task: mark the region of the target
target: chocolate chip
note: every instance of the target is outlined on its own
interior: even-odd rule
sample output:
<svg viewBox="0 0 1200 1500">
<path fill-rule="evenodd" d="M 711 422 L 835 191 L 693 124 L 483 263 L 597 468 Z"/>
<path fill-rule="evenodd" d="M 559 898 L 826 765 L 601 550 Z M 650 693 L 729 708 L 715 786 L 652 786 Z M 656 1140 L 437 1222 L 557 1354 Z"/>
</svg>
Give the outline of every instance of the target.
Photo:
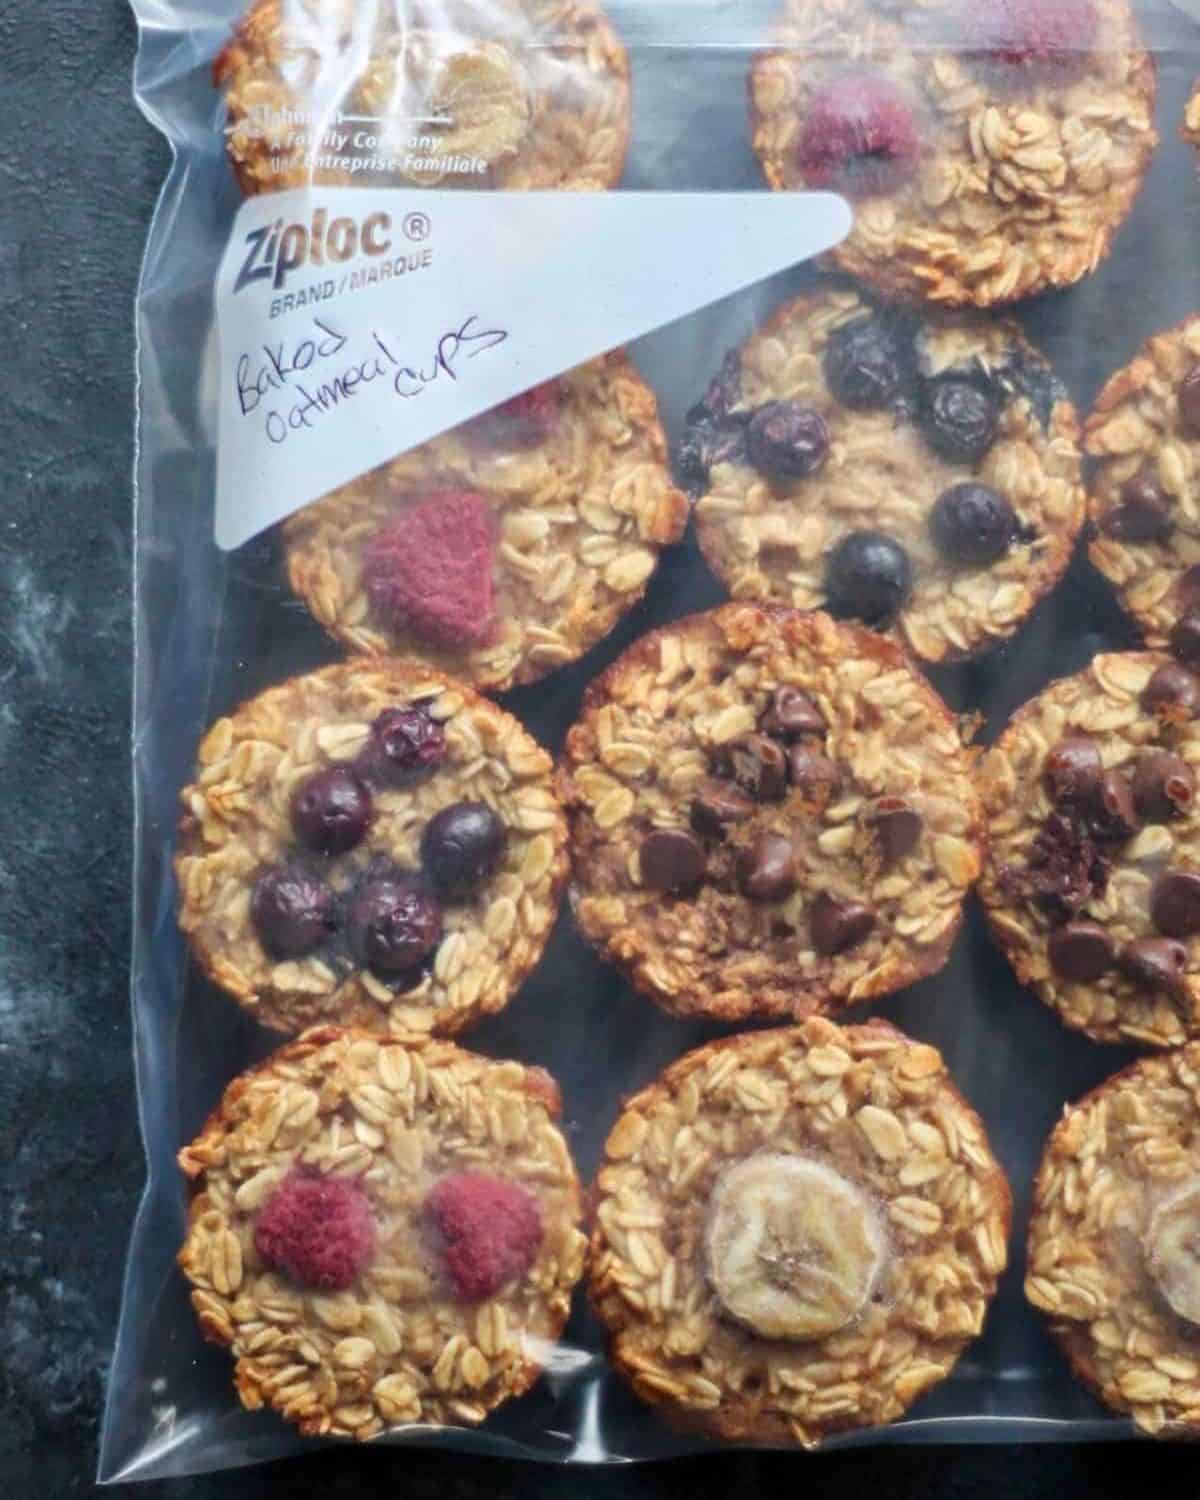
<svg viewBox="0 0 1200 1500">
<path fill-rule="evenodd" d="M 790 741 L 809 735 L 824 736 L 827 727 L 824 719 L 813 700 L 800 689 L 790 686 L 782 686 L 773 693 L 771 704 L 763 716 L 760 725 L 763 732 L 774 737 Z"/>
<path fill-rule="evenodd" d="M 1169 638 L 1169 646 L 1173 655 L 1186 665 L 1195 667 L 1200 666 L 1200 610 L 1193 609 L 1184 615 L 1172 628 Z"/>
<path fill-rule="evenodd" d="M 1156 479 L 1149 472 L 1142 470 L 1125 483 L 1120 492 L 1119 502 L 1106 513 L 1100 522 L 1100 529 L 1105 535 L 1124 542 L 1139 543 L 1165 540 L 1173 529 L 1168 498 Z"/>
<path fill-rule="evenodd" d="M 828 804 L 840 781 L 840 775 L 836 764 L 809 744 L 801 742 L 790 745 L 788 753 L 788 768 L 791 785 L 799 794 L 805 805 L 815 810 L 821 810 Z"/>
<path fill-rule="evenodd" d="M 1139 822 L 1131 786 L 1124 776 L 1115 771 L 1107 771 L 1102 777 L 1090 814 L 1091 827 L 1097 838 L 1107 841 L 1121 841 L 1131 838 L 1138 830 Z"/>
<path fill-rule="evenodd" d="M 697 839 L 684 830 L 655 830 L 643 840 L 640 850 L 640 867 L 644 885 L 663 892 L 674 894 L 694 889 L 703 880 L 706 863 L 705 850 Z"/>
<path fill-rule="evenodd" d="M 1192 565 L 1182 574 L 1175 587 L 1175 596 L 1179 604 L 1180 613 L 1190 613 L 1200 608 L 1200 565 Z"/>
<path fill-rule="evenodd" d="M 1181 382 L 1178 391 L 1179 413 L 1181 425 L 1186 433 L 1192 437 L 1200 437 L 1200 364 L 1195 364 Z"/>
<path fill-rule="evenodd" d="M 1093 897 L 1103 896 L 1109 876 L 1109 862 L 1092 836 L 1074 820 L 1060 813 L 1052 813 L 1034 837 L 1027 868 L 1023 870 L 1006 867 L 1006 883 L 1016 897 L 1026 896 L 1055 923 L 1071 920 Z"/>
<path fill-rule="evenodd" d="M 744 894 L 754 901 L 774 901 L 783 899 L 795 889 L 796 879 L 794 848 L 788 838 L 774 834 L 763 834 L 740 853 L 737 863 L 738 882 Z"/>
<path fill-rule="evenodd" d="M 787 785 L 787 759 L 783 747 L 773 739 L 763 734 L 753 734 L 726 749 L 724 759 L 737 784 L 759 802 L 780 801 L 785 794 Z"/>
<path fill-rule="evenodd" d="M 1168 938 L 1143 938 L 1130 943 L 1119 954 L 1117 962 L 1122 973 L 1141 989 L 1177 994 L 1182 990 L 1184 970 L 1187 962 L 1187 952 L 1183 944 Z"/>
<path fill-rule="evenodd" d="M 820 893 L 813 902 L 809 914 L 811 939 L 816 952 L 822 956 L 834 956 L 856 947 L 868 937 L 876 925 L 876 915 L 869 907 L 857 901 L 841 901 L 825 893 Z"/>
<path fill-rule="evenodd" d="M 718 778 L 708 778 L 698 787 L 691 809 L 691 825 L 699 833 L 707 838 L 722 839 L 729 825 L 746 820 L 754 815 L 755 803 L 734 782 Z"/>
<path fill-rule="evenodd" d="M 1062 739 L 1047 755 L 1043 769 L 1043 778 L 1049 800 L 1057 806 L 1078 809 L 1086 808 L 1097 795 L 1103 771 L 1099 749 L 1091 738 L 1085 735 L 1071 735 Z"/>
<path fill-rule="evenodd" d="M 894 864 L 911 852 L 919 841 L 923 828 L 923 818 L 906 799 L 896 796 L 886 796 L 877 800 L 867 814 L 867 821 L 879 844 L 885 866 Z"/>
<path fill-rule="evenodd" d="M 1115 946 L 1109 934 L 1098 924 L 1088 921 L 1073 921 L 1053 932 L 1049 938 L 1048 955 L 1052 969 L 1062 977 L 1074 981 L 1095 981 L 1107 972 L 1113 963 Z"/>
<path fill-rule="evenodd" d="M 1149 822 L 1163 822 L 1186 813 L 1194 805 L 1195 779 L 1191 768 L 1175 753 L 1159 750 L 1142 756 L 1135 767 L 1132 786 L 1135 803 L 1140 814 Z"/>
<path fill-rule="evenodd" d="M 1172 938 L 1184 938 L 1200 932 L 1200 874 L 1188 871 L 1167 871 L 1158 877 L 1152 889 L 1150 901 L 1150 912 L 1152 920 L 1159 931 Z"/>
<path fill-rule="evenodd" d="M 1142 691 L 1140 701 L 1142 708 L 1168 723 L 1183 723 L 1194 717 L 1200 704 L 1200 680 L 1185 668 L 1171 661 L 1157 668 Z"/>
</svg>

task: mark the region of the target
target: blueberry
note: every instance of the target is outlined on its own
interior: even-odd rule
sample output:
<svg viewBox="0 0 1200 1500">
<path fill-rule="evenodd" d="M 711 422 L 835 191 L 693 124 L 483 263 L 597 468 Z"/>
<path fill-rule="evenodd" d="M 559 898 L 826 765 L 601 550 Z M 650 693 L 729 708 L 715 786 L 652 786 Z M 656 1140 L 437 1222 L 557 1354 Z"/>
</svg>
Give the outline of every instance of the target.
<svg viewBox="0 0 1200 1500">
<path fill-rule="evenodd" d="M 1008 549 L 1016 530 L 1016 516 L 1008 500 L 986 485 L 973 481 L 967 481 L 952 486 L 939 497 L 930 514 L 928 525 L 933 542 L 941 554 L 952 562 L 981 566 L 995 561 Z"/>
<path fill-rule="evenodd" d="M 344 766 L 334 766 L 308 777 L 298 788 L 293 796 L 291 810 L 293 826 L 299 840 L 309 849 L 326 854 L 341 854 L 353 848 L 364 838 L 372 816 L 372 800 L 368 788 L 354 771 Z"/>
<path fill-rule="evenodd" d="M 496 871 L 503 857 L 507 843 L 507 830 L 495 812 L 483 802 L 459 802 L 443 809 L 429 821 L 422 836 L 421 853 L 426 871 L 439 892 L 448 897 L 463 897 L 471 894 Z"/>
<path fill-rule="evenodd" d="M 961 377 L 945 376 L 930 383 L 921 412 L 921 429 L 931 449 L 950 462 L 975 464 L 987 453 L 995 441 L 1000 412 L 997 400 L 978 383 Z"/>
<path fill-rule="evenodd" d="M 774 478 L 798 479 L 807 477 L 822 467 L 828 455 L 830 440 L 828 429 L 822 416 L 814 409 L 793 401 L 773 401 L 757 409 L 750 418 L 746 434 L 747 452 L 751 464 L 764 475 Z"/>
<path fill-rule="evenodd" d="M 444 761 L 447 752 L 443 726 L 430 715 L 426 707 L 418 706 L 385 709 L 373 722 L 368 742 L 359 758 L 358 769 L 367 779 L 394 787 L 408 785 L 434 770 Z"/>
<path fill-rule="evenodd" d="M 420 966 L 439 943 L 442 933 L 442 914 L 436 899 L 416 873 L 395 868 L 390 870 L 378 870 L 360 886 L 350 903 L 347 915 L 347 936 L 351 950 L 360 963 L 388 975 L 403 974 Z"/>
<path fill-rule="evenodd" d="M 911 590 L 912 576 L 910 560 L 904 548 L 888 534 L 874 530 L 858 530 L 845 535 L 828 555 L 825 568 L 825 587 L 828 609 L 834 616 L 856 618 L 869 625 L 881 627 L 890 623 L 903 606 Z"/>
<path fill-rule="evenodd" d="M 885 409 L 900 395 L 905 375 L 904 350 L 895 329 L 880 317 L 874 315 L 842 325 L 831 334 L 824 354 L 823 367 L 826 382 L 832 394 L 842 405 L 855 410 Z"/>
<path fill-rule="evenodd" d="M 255 883 L 251 900 L 251 917 L 263 946 L 273 958 L 296 958 L 312 952 L 329 936 L 335 925 L 333 893 L 326 883 L 311 873 L 298 866 L 279 866 L 266 871 Z"/>
</svg>

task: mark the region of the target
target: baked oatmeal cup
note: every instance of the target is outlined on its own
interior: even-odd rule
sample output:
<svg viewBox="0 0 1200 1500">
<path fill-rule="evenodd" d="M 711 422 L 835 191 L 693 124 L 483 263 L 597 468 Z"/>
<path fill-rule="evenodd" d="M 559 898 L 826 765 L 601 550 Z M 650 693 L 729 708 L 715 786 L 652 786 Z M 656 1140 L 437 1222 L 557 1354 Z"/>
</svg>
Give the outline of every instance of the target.
<svg viewBox="0 0 1200 1500">
<path fill-rule="evenodd" d="M 679 541 L 687 522 L 688 500 L 673 484 L 655 396 L 619 351 L 590 362 L 448 432 L 340 488 L 289 518 L 282 526 L 290 584 L 325 629 L 350 652 L 413 654 L 492 693 L 531 682 L 584 654 L 642 598 L 663 546 Z"/>
<path fill-rule="evenodd" d="M 830 254 L 838 266 L 892 297 L 983 308 L 1074 283 L 1096 268 L 1132 206 L 1158 138 L 1153 125 L 1156 75 L 1128 0 L 926 0 L 918 8 L 899 0 L 786 0 L 773 29 L 770 49 L 755 57 L 750 78 L 753 146 L 772 189 L 830 189 L 850 197 L 856 214 L 849 237 Z"/>
<path fill-rule="evenodd" d="M 516 189 L 605 189 L 614 185 L 623 169 L 630 131 L 629 60 L 602 8 L 586 0 L 421 0 L 401 6 L 352 0 L 255 0 L 216 60 L 213 77 L 227 105 L 226 151 L 245 195 L 309 186 L 421 186 Z"/>
<path fill-rule="evenodd" d="M 239 1400 L 251 1411 L 268 1406 L 307 1435 L 367 1439 L 408 1424 L 471 1426 L 534 1383 L 564 1325 L 586 1252 L 578 1178 L 558 1122 L 562 1108 L 557 1085 L 542 1069 L 481 1058 L 450 1043 L 316 1027 L 231 1083 L 199 1136 L 178 1155 L 191 1190 L 186 1237 L 178 1258 L 204 1338 L 231 1351 Z"/>
<path fill-rule="evenodd" d="M 382 658 L 332 666 L 268 689 L 213 725 L 199 747 L 195 780 L 183 790 L 176 870 L 180 893 L 179 922 L 203 971 L 265 1026 L 290 1034 L 323 1020 L 382 1032 L 451 1034 L 504 1007 L 538 959 L 555 919 L 567 868 L 565 817 L 554 796 L 551 760 L 515 719 L 462 684 L 418 662 Z"/>
<path fill-rule="evenodd" d="M 1012 321 L 936 313 L 923 317 L 870 303 L 854 290 L 833 286 L 784 304 L 725 364 L 690 417 L 679 457 L 680 472 L 696 495 L 697 534 L 705 557 L 734 598 L 821 609 L 889 632 L 925 661 L 946 662 L 977 654 L 1010 637 L 1065 572 L 1083 521 L 1084 499 L 1076 413 L 1061 382 Z"/>
<path fill-rule="evenodd" d="M 978 1117 L 953 1086 L 939 1052 L 878 1021 L 842 1028 L 815 1017 L 798 1028 L 735 1036 L 691 1051 L 627 1103 L 607 1140 L 597 1181 L 589 1271 L 589 1299 L 608 1332 L 610 1360 L 639 1396 L 662 1410 L 673 1425 L 719 1439 L 815 1445 L 837 1432 L 896 1421 L 920 1395 L 947 1377 L 964 1348 L 978 1335 L 1007 1257 L 1012 1198 Z"/>
<path fill-rule="evenodd" d="M 1021 709 L 980 763 L 979 782 L 986 820 L 986 860 L 979 891 L 992 932 L 1024 982 L 1069 1025 L 1100 1041 L 1174 1047 L 1200 1032 L 1200 820 L 1195 795 L 1200 753 L 1200 680 L 1164 654 L 1099 654 L 1083 672 L 1053 683 Z"/>
<path fill-rule="evenodd" d="M 1168 646 L 1187 664 L 1200 666 L 1200 425 L 1200 317 L 1196 315 L 1146 341 L 1130 364 L 1115 373 L 1103 387 L 1085 424 L 1085 450 L 1094 461 L 1089 484 L 1089 517 L 1093 534 L 1088 553 L 1093 563 L 1115 588 L 1120 602 L 1152 647 Z"/>
<path fill-rule="evenodd" d="M 729 604 L 644 636 L 588 688 L 579 722 L 568 732 L 557 785 L 571 820 L 573 913 L 585 936 L 646 995 L 672 1014 L 720 1019 L 799 1018 L 890 993 L 943 967 L 961 921 L 963 898 L 979 872 L 980 809 L 956 720 L 898 647 L 861 628 L 839 624 L 824 615 Z"/>
<path fill-rule="evenodd" d="M 1027 1251 L 1026 1298 L 1049 1319 L 1050 1330 L 1078 1378 L 1112 1409 L 1129 1414 L 1141 1432 L 1166 1438 L 1200 1437 L 1200 1046 L 1194 1042 L 1162 1056 L 1145 1059 L 1119 1072 L 1066 1111 L 1050 1137 L 1035 1182 Z"/>
</svg>

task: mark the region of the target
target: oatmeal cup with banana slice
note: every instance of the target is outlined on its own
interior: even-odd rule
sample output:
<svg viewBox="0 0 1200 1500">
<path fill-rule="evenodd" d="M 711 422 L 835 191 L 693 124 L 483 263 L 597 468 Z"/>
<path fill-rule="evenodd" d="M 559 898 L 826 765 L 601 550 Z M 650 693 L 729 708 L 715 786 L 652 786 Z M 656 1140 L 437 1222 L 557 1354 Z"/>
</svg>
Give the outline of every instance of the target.
<svg viewBox="0 0 1200 1500">
<path fill-rule="evenodd" d="M 566 1321 L 585 1255 L 580 1184 L 559 1124 L 561 1102 L 556 1084 L 542 1069 L 479 1057 L 451 1043 L 320 1026 L 233 1081 L 199 1135 L 178 1156 L 191 1190 L 186 1236 L 178 1258 L 204 1338 L 230 1350 L 239 1400 L 250 1411 L 269 1407 L 305 1434 L 366 1440 L 404 1425 L 471 1426 L 535 1383 Z"/>
<path fill-rule="evenodd" d="M 250 195 L 307 186 L 440 187 L 595 190 L 613 187 L 623 169 L 630 131 L 629 63 L 624 47 L 601 8 L 587 0 L 420 0 L 402 7 L 378 0 L 254 0 L 214 64 L 214 82 L 226 101 L 226 152 L 243 194 Z"/>
<path fill-rule="evenodd" d="M 558 786 L 571 821 L 573 912 L 584 935 L 645 994 L 672 1014 L 720 1019 L 799 1018 L 890 993 L 943 967 L 961 922 L 963 898 L 979 872 L 980 811 L 956 719 L 897 646 L 862 628 L 838 623 L 823 615 L 735 604 L 684 619 L 641 638 L 587 690 L 581 717 L 567 735 Z"/>
<path fill-rule="evenodd" d="M 937 1051 L 880 1022 L 844 1028 L 814 1017 L 798 1028 L 731 1037 L 690 1052 L 628 1102 L 608 1137 L 596 1185 L 589 1279 L 589 1297 L 608 1334 L 610 1359 L 641 1398 L 659 1408 L 672 1424 L 719 1439 L 816 1444 L 837 1432 L 896 1421 L 917 1397 L 947 1376 L 964 1348 L 979 1332 L 1006 1259 L 1011 1210 L 1010 1191 L 978 1118 L 956 1090 Z"/>
<path fill-rule="evenodd" d="M 1113 1410 L 1130 1415 L 1141 1432 L 1166 1438 L 1200 1437 L 1200 1045 L 1194 1042 L 1161 1056 L 1145 1059 L 1115 1075 L 1065 1111 L 1047 1143 L 1035 1182 L 1027 1252 L 1026 1297 L 1049 1321 L 1050 1330 L 1076 1376 Z"/>
<path fill-rule="evenodd" d="M 1060 579 L 1068 564 L 1085 515 L 1078 424 L 1066 390 L 1014 322 L 971 315 L 916 315 L 870 302 L 858 290 L 831 285 L 783 305 L 725 364 L 690 415 L 679 455 L 680 474 L 696 496 L 697 536 L 707 561 L 735 598 L 826 610 L 891 634 L 922 659 L 939 664 L 974 656 L 1010 638 Z"/>
<path fill-rule="evenodd" d="M 289 584 L 324 628 L 348 651 L 369 655 L 396 652 L 417 656 L 492 693 L 535 680 L 577 658 L 609 632 L 645 593 L 663 547 L 679 540 L 687 523 L 688 501 L 672 480 L 655 396 L 623 354 L 613 352 L 533 389 L 334 491 L 290 517 L 282 526 Z"/>
<path fill-rule="evenodd" d="M 176 859 L 180 925 L 203 972 L 266 1027 L 291 1034 L 322 1021 L 383 1032 L 453 1034 L 505 1005 L 539 958 L 555 918 L 567 868 L 565 817 L 553 793 L 551 759 L 513 717 L 454 680 L 413 661 L 383 658 L 328 667 L 269 689 L 214 724 L 200 745 L 194 779 L 181 793 L 183 809 Z"/>
</svg>

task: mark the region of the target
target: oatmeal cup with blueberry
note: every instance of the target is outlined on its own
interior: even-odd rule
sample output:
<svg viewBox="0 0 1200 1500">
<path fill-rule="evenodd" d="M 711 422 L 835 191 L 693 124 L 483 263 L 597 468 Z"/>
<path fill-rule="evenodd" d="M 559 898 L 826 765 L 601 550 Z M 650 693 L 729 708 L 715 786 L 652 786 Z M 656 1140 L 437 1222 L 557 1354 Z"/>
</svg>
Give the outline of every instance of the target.
<svg viewBox="0 0 1200 1500">
<path fill-rule="evenodd" d="M 585 0 L 421 0 L 400 6 L 343 0 L 254 0 L 215 62 L 213 76 L 227 109 L 226 151 L 241 190 L 248 195 L 308 186 L 439 187 L 596 190 L 613 187 L 623 169 L 630 131 L 629 63 L 624 47 L 600 6 Z"/>
<path fill-rule="evenodd" d="M 290 585 L 322 625 L 348 650 L 369 655 L 403 651 L 493 692 L 534 681 L 583 654 L 642 598 L 663 547 L 679 540 L 687 521 L 687 498 L 673 484 L 655 396 L 623 354 L 613 352 L 533 389 L 334 491 L 285 521 L 283 531 Z"/>
<path fill-rule="evenodd" d="M 960 314 L 919 315 L 870 302 L 857 291 L 832 287 L 784 304 L 725 364 L 690 417 L 679 456 L 680 474 L 696 495 L 697 536 L 706 558 L 734 598 L 829 611 L 891 634 L 925 662 L 946 662 L 974 655 L 1009 638 L 1062 577 L 1085 516 L 1078 423 L 1064 387 L 1014 322 Z"/>
<path fill-rule="evenodd" d="M 1100 1041 L 1174 1047 L 1200 1033 L 1200 815 L 1195 798 L 1200 752 L 1200 679 L 1162 653 L 1099 654 L 1084 672 L 1057 681 L 1021 709 L 980 763 L 979 783 L 987 822 L 987 857 L 979 889 L 992 931 L 1021 979 L 1069 1025 Z"/>
<path fill-rule="evenodd" d="M 608 1136 L 596 1186 L 589 1275 L 591 1304 L 608 1330 L 610 1360 L 636 1393 L 678 1427 L 719 1439 L 815 1445 L 836 1433 L 896 1421 L 919 1396 L 946 1378 L 981 1327 L 1007 1258 L 1011 1194 L 978 1117 L 957 1091 L 938 1052 L 877 1021 L 844 1028 L 813 1018 L 800 1027 L 735 1036 L 691 1051 L 628 1102 Z"/>
<path fill-rule="evenodd" d="M 827 189 L 847 195 L 854 208 L 854 228 L 832 255 L 838 265 L 891 297 L 984 308 L 1076 282 L 1096 267 L 1131 208 L 1157 140 L 1153 119 L 1156 83 L 1153 60 L 1143 46 L 1129 0 L 927 0 L 916 8 L 899 0 L 786 0 L 774 27 L 770 48 L 755 59 L 750 80 L 753 144 L 769 184 L 776 190 Z"/>
<path fill-rule="evenodd" d="M 204 1339 L 230 1350 L 237 1394 L 246 1409 L 271 1408 L 305 1435 L 366 1439 L 410 1425 L 471 1426 L 534 1384 L 563 1328 L 584 1262 L 580 1185 L 562 1132 L 559 1088 L 542 1069 L 479 1057 L 450 1043 L 320 1026 L 232 1082 L 202 1131 L 178 1156 L 192 1190 L 186 1236 L 178 1258 Z"/>
<path fill-rule="evenodd" d="M 559 766 L 559 789 L 571 821 L 573 910 L 584 935 L 646 995 L 672 1014 L 728 1020 L 798 1018 L 885 995 L 942 968 L 961 922 L 963 900 L 979 871 L 980 814 L 967 756 L 951 713 L 898 647 L 863 629 L 814 614 L 734 604 L 669 625 L 640 639 L 590 687 Z"/>
<path fill-rule="evenodd" d="M 412 661 L 381 659 L 334 666 L 272 687 L 214 724 L 200 745 L 194 779 L 181 793 L 183 810 L 175 864 L 180 894 L 179 923 L 203 971 L 266 1027 L 290 1034 L 324 1020 L 380 1032 L 452 1034 L 504 1006 L 537 961 L 555 919 L 567 867 L 565 818 L 553 792 L 551 759 L 516 720 L 466 686 Z"/>
</svg>

